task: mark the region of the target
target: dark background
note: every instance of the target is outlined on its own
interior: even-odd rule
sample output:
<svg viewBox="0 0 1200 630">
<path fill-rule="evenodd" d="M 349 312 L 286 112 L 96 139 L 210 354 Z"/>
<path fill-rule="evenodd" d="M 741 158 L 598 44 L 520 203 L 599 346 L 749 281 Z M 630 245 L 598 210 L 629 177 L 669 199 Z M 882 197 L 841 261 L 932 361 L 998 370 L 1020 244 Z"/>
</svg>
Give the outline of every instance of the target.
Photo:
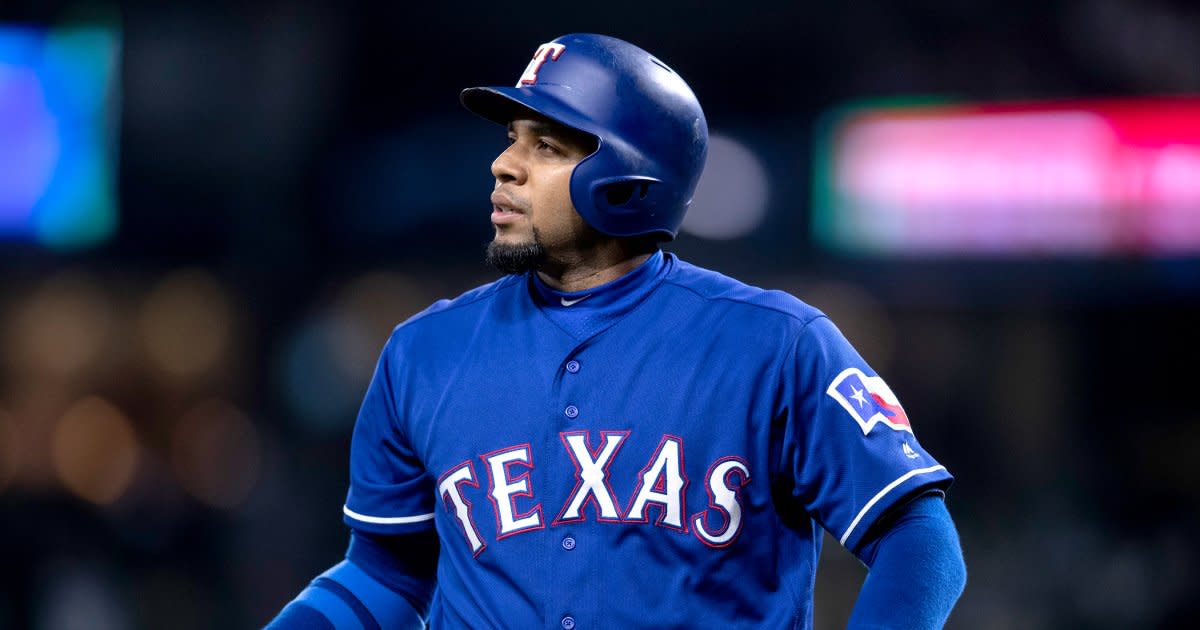
<svg viewBox="0 0 1200 630">
<path fill-rule="evenodd" d="M 593 5 L 552 3 L 198 2 L 97 4 L 21 1 L 0 4 L 3 22 L 40 25 L 102 23 L 122 29 L 119 179 L 120 226 L 113 240 L 84 252 L 52 254 L 27 244 L 0 242 L 0 628 L 230 628 L 259 626 L 344 551 L 347 532 L 341 523 L 350 430 L 378 351 L 393 325 L 432 302 L 495 278 L 480 262 L 489 233 L 489 162 L 504 143 L 502 131 L 460 109 L 456 94 L 465 86 L 515 82 L 535 46 L 569 31 L 617 35 L 649 49 L 687 78 L 706 109 L 710 127 L 751 147 L 768 170 L 769 200 L 765 223 L 739 240 L 709 241 L 685 234 L 667 247 L 684 258 L 761 286 L 784 289 L 828 312 L 901 398 L 921 440 L 958 477 L 948 499 L 963 539 L 970 581 L 949 628 L 1175 628 L 1200 617 L 1197 593 L 1200 429 L 1195 368 L 1200 339 L 1200 261 L 1180 258 L 864 259 L 823 251 L 808 235 L 814 127 L 822 112 L 852 100 L 921 95 L 980 101 L 1200 93 L 1200 6 L 1184 1 L 638 2 L 621 0 Z M 828 537 L 817 586 L 816 627 L 843 626 L 865 570 Z"/>
</svg>

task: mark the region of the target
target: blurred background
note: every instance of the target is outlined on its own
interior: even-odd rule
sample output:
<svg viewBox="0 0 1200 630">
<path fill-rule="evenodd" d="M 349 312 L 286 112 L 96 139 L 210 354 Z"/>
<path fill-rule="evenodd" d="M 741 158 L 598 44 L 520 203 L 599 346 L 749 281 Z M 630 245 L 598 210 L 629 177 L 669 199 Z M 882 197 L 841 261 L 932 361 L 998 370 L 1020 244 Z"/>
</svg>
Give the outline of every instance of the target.
<svg viewBox="0 0 1200 630">
<path fill-rule="evenodd" d="M 351 427 L 377 355 L 392 326 L 426 306 L 497 277 L 481 263 L 489 225 L 490 160 L 505 144 L 502 131 L 460 109 L 456 96 L 463 86 L 515 83 L 536 45 L 568 31 L 603 31 L 648 48 L 687 78 L 706 109 L 713 137 L 708 168 L 683 234 L 667 248 L 684 258 L 761 286 L 784 289 L 828 312 L 902 399 L 923 444 L 957 475 L 948 500 L 963 539 L 971 579 L 948 628 L 1177 628 L 1199 619 L 1200 422 L 1195 373 L 1200 342 L 1200 99 L 1200 5 L 1182 0 L 1040 0 L 953 2 L 608 2 L 598 5 L 340 2 L 77 2 L 10 0 L 0 7 L 0 628 L 257 628 L 343 552 L 348 534 L 341 521 Z M 865 569 L 828 538 L 817 587 L 816 627 L 843 627 Z"/>
</svg>

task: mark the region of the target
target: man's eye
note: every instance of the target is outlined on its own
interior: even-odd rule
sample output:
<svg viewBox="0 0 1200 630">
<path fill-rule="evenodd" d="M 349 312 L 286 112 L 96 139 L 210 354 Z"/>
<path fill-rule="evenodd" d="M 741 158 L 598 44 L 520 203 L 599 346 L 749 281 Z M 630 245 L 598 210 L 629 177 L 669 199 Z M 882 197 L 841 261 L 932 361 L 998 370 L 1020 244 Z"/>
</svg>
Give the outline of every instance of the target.
<svg viewBox="0 0 1200 630">
<path fill-rule="evenodd" d="M 543 151 L 549 151 L 555 153 L 559 153 L 558 149 L 554 146 L 550 144 L 543 140 L 539 140 L 537 146 L 538 150 Z"/>
<path fill-rule="evenodd" d="M 516 137 L 512 136 L 508 136 L 507 139 L 507 144 L 510 145 L 514 144 L 516 141 Z"/>
</svg>

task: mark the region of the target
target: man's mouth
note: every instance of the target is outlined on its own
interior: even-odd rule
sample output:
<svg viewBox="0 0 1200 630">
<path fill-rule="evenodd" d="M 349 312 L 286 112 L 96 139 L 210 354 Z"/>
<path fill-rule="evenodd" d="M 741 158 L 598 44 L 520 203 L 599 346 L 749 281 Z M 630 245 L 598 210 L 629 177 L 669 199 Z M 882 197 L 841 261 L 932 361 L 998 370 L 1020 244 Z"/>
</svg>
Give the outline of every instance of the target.
<svg viewBox="0 0 1200 630">
<path fill-rule="evenodd" d="M 513 205 L 508 197 L 495 191 L 491 196 L 491 200 L 493 209 L 491 216 L 492 222 L 497 225 L 513 222 L 524 213 Z"/>
</svg>

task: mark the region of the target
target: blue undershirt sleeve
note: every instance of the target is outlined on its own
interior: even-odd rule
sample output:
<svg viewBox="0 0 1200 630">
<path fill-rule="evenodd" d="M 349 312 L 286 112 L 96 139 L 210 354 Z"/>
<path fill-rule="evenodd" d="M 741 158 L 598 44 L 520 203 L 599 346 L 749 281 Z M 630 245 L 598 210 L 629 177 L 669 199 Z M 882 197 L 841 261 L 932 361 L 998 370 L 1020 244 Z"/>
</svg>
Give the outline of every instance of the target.
<svg viewBox="0 0 1200 630">
<path fill-rule="evenodd" d="M 320 575 L 267 626 L 267 630 L 378 630 L 382 628 L 406 630 L 423 629 L 434 591 L 438 546 L 436 534 L 429 532 L 408 535 L 382 536 L 353 532 L 346 560 Z"/>
<path fill-rule="evenodd" d="M 965 585 L 966 569 L 957 532 L 940 492 L 922 494 L 882 518 L 873 527 L 855 553 L 870 569 L 860 592 L 848 626 L 852 630 L 930 630 L 942 628 Z"/>
<path fill-rule="evenodd" d="M 309 604 L 293 600 L 265 628 L 265 630 L 338 630 L 331 620 L 324 614 Z"/>
<path fill-rule="evenodd" d="M 375 580 L 402 596 L 422 618 L 427 617 L 436 585 L 436 570 L 439 551 L 439 540 L 435 531 L 398 535 L 377 535 L 353 530 L 346 558 Z"/>
<path fill-rule="evenodd" d="M 381 630 L 381 625 L 358 597 L 336 579 L 345 580 L 346 574 L 355 570 L 349 562 L 342 562 L 315 579 L 266 626 L 265 630 Z M 408 610 L 408 616 L 418 624 L 403 626 L 407 628 L 421 628 L 421 622 L 414 611 Z M 401 600 L 401 606 L 408 606 Z"/>
</svg>

